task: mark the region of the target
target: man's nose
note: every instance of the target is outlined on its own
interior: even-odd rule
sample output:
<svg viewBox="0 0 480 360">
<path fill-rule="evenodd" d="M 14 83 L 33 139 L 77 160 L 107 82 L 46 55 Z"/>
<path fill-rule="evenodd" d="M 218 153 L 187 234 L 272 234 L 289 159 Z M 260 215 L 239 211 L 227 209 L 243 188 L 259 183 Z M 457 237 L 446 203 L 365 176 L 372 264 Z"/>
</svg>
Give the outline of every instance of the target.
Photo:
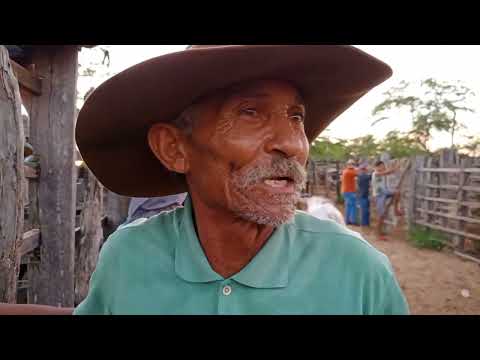
<svg viewBox="0 0 480 360">
<path fill-rule="evenodd" d="M 306 138 L 305 132 L 297 126 L 290 123 L 291 120 L 283 119 L 277 122 L 272 131 L 272 134 L 269 140 L 266 144 L 266 151 L 269 153 L 276 153 L 281 155 L 286 158 L 295 158 L 301 162 L 306 161 L 306 157 L 308 156 L 308 141 Z"/>
</svg>

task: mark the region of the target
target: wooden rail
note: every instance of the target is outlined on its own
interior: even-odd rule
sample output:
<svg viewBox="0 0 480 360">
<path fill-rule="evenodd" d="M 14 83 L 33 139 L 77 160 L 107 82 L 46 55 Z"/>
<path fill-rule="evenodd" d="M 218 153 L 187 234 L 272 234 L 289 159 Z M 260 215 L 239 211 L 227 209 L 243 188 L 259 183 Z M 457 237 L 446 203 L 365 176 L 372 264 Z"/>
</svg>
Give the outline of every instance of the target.
<svg viewBox="0 0 480 360">
<path fill-rule="evenodd" d="M 415 196 L 416 199 L 429 201 L 445 203 L 454 204 L 458 204 L 458 205 L 470 207 L 475 208 L 480 207 L 480 203 L 474 202 L 463 201 L 459 201 L 451 199 L 447 199 L 439 198 L 429 197 L 418 195 Z"/>
<path fill-rule="evenodd" d="M 454 190 L 458 190 L 460 189 L 460 185 L 444 185 L 426 184 L 419 184 L 416 186 L 420 187 L 424 187 L 436 189 Z M 465 186 L 461 188 L 465 191 L 469 191 L 480 192 L 480 187 L 472 186 Z"/>
<path fill-rule="evenodd" d="M 20 245 L 20 255 L 23 256 L 34 250 L 41 245 L 41 234 L 40 229 L 33 229 L 24 233 L 23 236 L 22 241 Z M 102 225 L 105 225 L 108 220 L 106 215 L 101 218 Z M 75 227 L 75 233 L 78 234 L 82 228 L 79 227 Z"/>
<path fill-rule="evenodd" d="M 480 224 L 480 219 L 475 219 L 467 217 L 458 216 L 440 212 L 432 211 L 420 208 L 417 208 L 416 211 L 442 217 L 451 218 L 449 219 L 459 220 L 472 223 L 479 224 Z"/>
<path fill-rule="evenodd" d="M 14 73 L 18 80 L 19 84 L 30 91 L 36 95 L 42 95 L 42 80 L 38 77 L 32 74 L 29 70 L 12 60 L 10 60 Z"/>
<path fill-rule="evenodd" d="M 480 240 L 480 235 L 477 235 L 449 228 L 447 228 L 442 226 L 430 224 L 430 223 L 422 221 L 416 221 L 416 224 L 424 226 L 432 229 L 439 230 L 445 232 L 462 236 L 478 240 Z"/>
<path fill-rule="evenodd" d="M 23 256 L 28 253 L 32 251 L 40 245 L 40 230 L 38 229 L 33 229 L 29 231 L 28 231 L 23 234 L 22 242 L 20 246 L 20 255 Z"/>
<path fill-rule="evenodd" d="M 460 168 L 420 168 L 416 170 L 422 172 L 434 172 L 455 173 L 460 171 Z M 461 170 L 464 172 L 473 173 L 480 173 L 480 168 L 466 168 Z"/>
</svg>

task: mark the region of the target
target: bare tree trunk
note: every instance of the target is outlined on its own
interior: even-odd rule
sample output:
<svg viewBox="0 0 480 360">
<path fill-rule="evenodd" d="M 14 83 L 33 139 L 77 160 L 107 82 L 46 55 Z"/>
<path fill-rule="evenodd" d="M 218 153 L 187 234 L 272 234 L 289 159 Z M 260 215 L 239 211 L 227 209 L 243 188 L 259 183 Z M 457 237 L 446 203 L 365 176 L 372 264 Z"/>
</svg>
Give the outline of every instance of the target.
<svg viewBox="0 0 480 360">
<path fill-rule="evenodd" d="M 103 240 L 103 232 L 101 219 L 103 214 L 103 188 L 92 173 L 88 170 L 88 180 L 86 186 L 86 192 L 84 206 L 81 218 L 81 235 L 80 240 L 76 243 L 75 256 L 75 305 L 79 304 L 88 294 L 89 281 L 97 263 L 100 247 Z"/>
<path fill-rule="evenodd" d="M 456 129 L 457 124 L 456 119 L 456 113 L 457 112 L 453 111 L 454 112 L 454 116 L 452 122 L 451 138 L 451 147 L 453 150 L 454 146 L 454 136 Z"/>
<path fill-rule="evenodd" d="M 20 259 L 19 250 L 23 232 L 24 213 L 23 182 L 24 177 L 23 158 L 24 136 L 23 121 L 21 115 L 21 102 L 19 86 L 10 63 L 8 52 L 5 47 L 0 46 L 0 178 L 0 302 L 15 303 Z"/>
</svg>

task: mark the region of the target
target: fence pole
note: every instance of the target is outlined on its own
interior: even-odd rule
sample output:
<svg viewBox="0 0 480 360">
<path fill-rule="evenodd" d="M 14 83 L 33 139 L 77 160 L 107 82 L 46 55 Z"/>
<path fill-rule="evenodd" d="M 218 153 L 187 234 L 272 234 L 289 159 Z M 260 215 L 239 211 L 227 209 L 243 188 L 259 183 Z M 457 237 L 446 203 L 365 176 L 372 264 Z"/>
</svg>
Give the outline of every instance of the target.
<svg viewBox="0 0 480 360">
<path fill-rule="evenodd" d="M 76 46 L 55 46 L 36 49 L 32 57 L 38 75 L 42 77 L 42 95 L 33 99 L 31 118 L 31 141 L 40 158 L 40 176 L 38 186 L 38 200 L 41 237 L 39 266 L 29 269 L 30 289 L 33 303 L 56 306 L 72 307 L 74 303 L 74 250 L 75 240 L 74 233 L 75 225 L 76 171 L 74 167 L 74 133 L 78 51 Z"/>
<path fill-rule="evenodd" d="M 24 211 L 24 169 L 23 165 L 24 137 L 23 120 L 21 116 L 21 102 L 19 86 L 11 65 L 8 52 L 4 46 L 0 46 L 0 173 L 0 302 L 16 303 L 17 281 L 20 263 L 19 249 L 23 235 Z"/>
</svg>

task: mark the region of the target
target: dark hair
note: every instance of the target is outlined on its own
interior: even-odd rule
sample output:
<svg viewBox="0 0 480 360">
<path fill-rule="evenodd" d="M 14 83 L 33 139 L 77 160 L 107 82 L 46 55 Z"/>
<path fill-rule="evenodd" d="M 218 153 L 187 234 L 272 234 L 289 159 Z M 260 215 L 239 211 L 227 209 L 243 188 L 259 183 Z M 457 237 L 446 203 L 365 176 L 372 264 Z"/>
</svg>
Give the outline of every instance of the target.
<svg viewBox="0 0 480 360">
<path fill-rule="evenodd" d="M 375 162 L 375 167 L 377 167 L 381 165 L 384 165 L 384 162 L 380 160 L 379 160 Z"/>
</svg>

